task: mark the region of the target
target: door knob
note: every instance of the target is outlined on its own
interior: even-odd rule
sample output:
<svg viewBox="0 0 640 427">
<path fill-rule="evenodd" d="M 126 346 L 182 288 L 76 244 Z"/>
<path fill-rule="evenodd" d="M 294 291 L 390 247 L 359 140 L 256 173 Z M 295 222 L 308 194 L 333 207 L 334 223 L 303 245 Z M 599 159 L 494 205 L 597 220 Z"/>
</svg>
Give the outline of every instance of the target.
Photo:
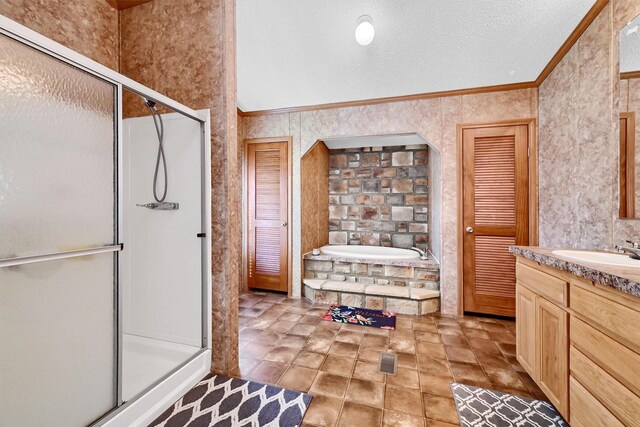
<svg viewBox="0 0 640 427">
<path fill-rule="evenodd" d="M 472 227 L 468 226 L 470 227 L 466 227 L 465 231 L 468 233 L 473 233 L 473 231 L 474 231 Z"/>
<path fill-rule="evenodd" d="M 287 226 L 287 222 L 283 222 L 279 225 L 284 228 L 285 227 Z"/>
</svg>

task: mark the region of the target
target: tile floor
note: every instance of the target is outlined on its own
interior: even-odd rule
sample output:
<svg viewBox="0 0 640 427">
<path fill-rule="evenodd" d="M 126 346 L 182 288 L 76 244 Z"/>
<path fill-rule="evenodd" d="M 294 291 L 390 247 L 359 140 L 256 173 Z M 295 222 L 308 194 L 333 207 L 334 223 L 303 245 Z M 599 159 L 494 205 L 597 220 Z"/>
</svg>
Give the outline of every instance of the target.
<svg viewBox="0 0 640 427">
<path fill-rule="evenodd" d="M 242 294 L 240 298 L 240 367 L 237 376 L 310 393 L 314 396 L 302 426 L 362 425 L 367 426 L 457 426 L 458 422 L 449 382 L 454 381 L 541 399 L 547 399 L 515 359 L 514 321 L 477 317 L 450 317 L 437 314 L 418 316 L 398 315 L 396 331 L 324 321 L 320 319 L 328 306 L 312 304 L 305 300 L 292 299 L 276 294 L 254 292 Z M 382 351 L 395 352 L 398 356 L 398 372 L 396 376 L 378 373 L 378 357 Z"/>
</svg>

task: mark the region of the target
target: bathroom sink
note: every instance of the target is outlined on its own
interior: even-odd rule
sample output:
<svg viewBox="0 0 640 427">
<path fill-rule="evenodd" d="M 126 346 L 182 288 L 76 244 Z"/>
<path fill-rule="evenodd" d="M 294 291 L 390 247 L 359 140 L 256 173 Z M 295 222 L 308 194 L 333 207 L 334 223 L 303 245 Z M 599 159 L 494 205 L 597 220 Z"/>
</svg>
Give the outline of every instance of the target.
<svg viewBox="0 0 640 427">
<path fill-rule="evenodd" d="M 606 265 L 640 268 L 640 260 L 632 259 L 626 254 L 619 254 L 606 252 L 592 251 L 566 250 L 554 250 L 552 253 L 556 255 L 584 262 L 596 263 Z"/>
</svg>

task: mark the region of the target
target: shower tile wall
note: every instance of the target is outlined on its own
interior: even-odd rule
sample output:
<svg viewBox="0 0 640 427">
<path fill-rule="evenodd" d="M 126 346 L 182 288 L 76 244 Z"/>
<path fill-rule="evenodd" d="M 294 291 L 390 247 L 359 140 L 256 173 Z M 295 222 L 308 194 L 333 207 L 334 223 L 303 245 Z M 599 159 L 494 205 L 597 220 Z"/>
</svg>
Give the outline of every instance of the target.
<svg viewBox="0 0 640 427">
<path fill-rule="evenodd" d="M 330 150 L 329 199 L 329 244 L 388 246 L 407 248 L 414 246 L 426 249 L 428 245 L 428 205 L 429 205 L 427 172 L 428 158 L 428 148 L 425 144 L 416 146 L 372 147 L 337 150 Z"/>
</svg>

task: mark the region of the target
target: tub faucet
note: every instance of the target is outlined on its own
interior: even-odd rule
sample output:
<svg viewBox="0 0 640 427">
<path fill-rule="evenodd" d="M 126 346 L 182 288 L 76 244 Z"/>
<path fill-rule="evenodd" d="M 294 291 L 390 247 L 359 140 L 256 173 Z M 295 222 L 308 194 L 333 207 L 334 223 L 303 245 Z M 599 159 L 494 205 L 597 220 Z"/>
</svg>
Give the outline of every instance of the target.
<svg viewBox="0 0 640 427">
<path fill-rule="evenodd" d="M 640 260 L 640 243 L 629 240 L 626 240 L 626 243 L 628 243 L 632 246 L 626 247 L 628 246 L 616 245 L 615 247 L 616 251 L 620 253 L 628 253 L 630 258 Z"/>
<path fill-rule="evenodd" d="M 428 258 L 426 252 L 416 247 L 411 247 L 411 249 L 419 253 L 420 255 L 420 259 L 423 260 L 427 260 Z"/>
</svg>

